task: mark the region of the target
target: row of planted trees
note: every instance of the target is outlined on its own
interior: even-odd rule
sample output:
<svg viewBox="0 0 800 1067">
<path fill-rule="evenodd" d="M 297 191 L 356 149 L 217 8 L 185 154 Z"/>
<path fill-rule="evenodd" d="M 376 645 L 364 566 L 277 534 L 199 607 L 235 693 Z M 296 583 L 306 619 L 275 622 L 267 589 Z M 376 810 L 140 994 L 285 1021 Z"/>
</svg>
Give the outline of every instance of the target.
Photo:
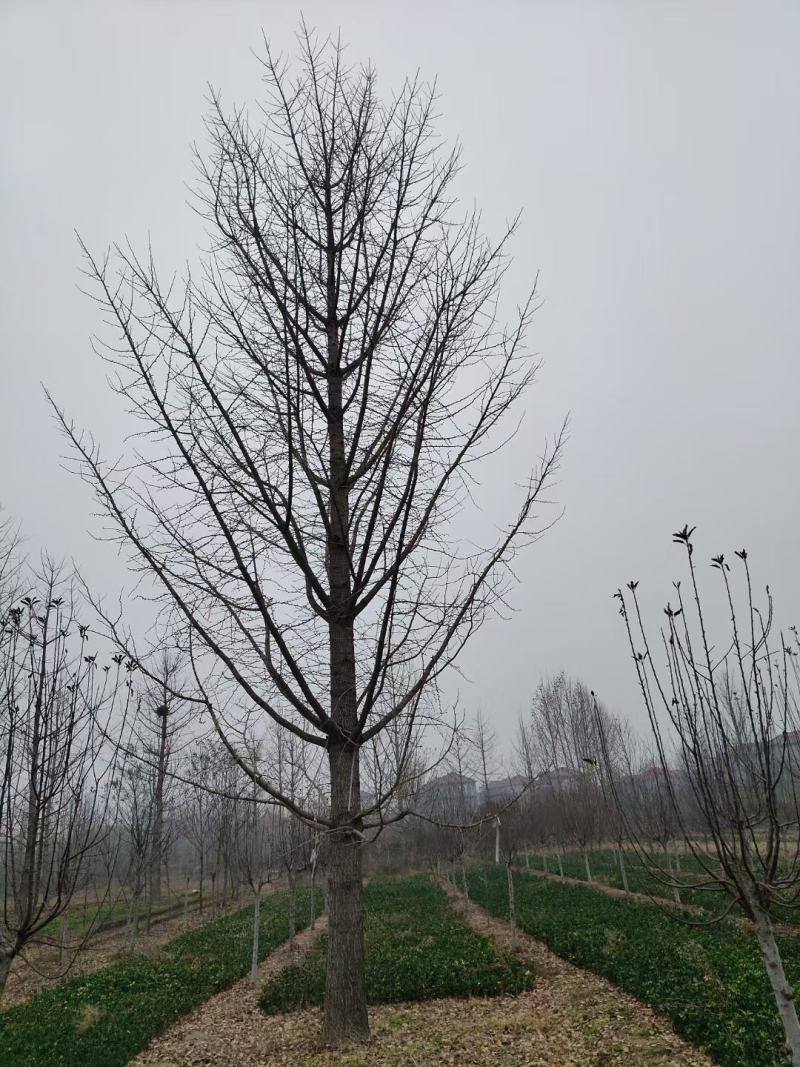
<svg viewBox="0 0 800 1067">
<path fill-rule="evenodd" d="M 592 852 L 613 848 L 623 889 L 629 892 L 628 861 L 647 874 L 643 886 L 658 884 L 657 899 L 671 896 L 676 904 L 702 901 L 702 912 L 692 914 L 692 922 L 717 922 L 732 913 L 748 919 L 760 949 L 793 1062 L 800 1062 L 800 1040 L 794 994 L 784 970 L 774 929 L 800 904 L 800 646 L 794 626 L 781 632 L 774 623 L 771 591 L 759 597 L 754 589 L 746 550 L 736 551 L 737 574 L 722 554 L 697 567 L 691 530 L 687 526 L 673 536 L 687 556 L 688 582 L 675 581 L 673 601 L 664 607 L 664 624 L 652 632 L 634 580 L 616 594 L 645 716 L 634 726 L 607 709 L 587 685 L 562 673 L 541 682 L 518 726 L 513 767 L 496 752 L 491 718 L 480 713 L 472 723 L 460 722 L 439 765 L 410 784 L 404 807 L 417 818 L 387 833 L 383 855 L 388 864 L 394 851 L 412 864 L 447 869 L 467 892 L 466 867 L 477 859 L 525 863 L 530 850 L 538 853 L 547 873 L 564 875 L 563 852 L 580 854 L 585 881 L 593 881 Z M 707 568 L 718 576 L 717 596 L 706 587 Z"/>
<path fill-rule="evenodd" d="M 623 887 L 628 890 L 626 853 L 658 888 L 657 900 L 665 893 L 679 903 L 703 901 L 688 922 L 716 922 L 732 914 L 748 919 L 759 947 L 793 1063 L 800 1063 L 800 1038 L 794 992 L 786 976 L 774 930 L 800 903 L 800 645 L 795 627 L 780 631 L 775 623 L 770 589 L 760 596 L 754 588 L 747 550 L 736 551 L 733 566 L 722 554 L 698 565 L 691 528 L 685 527 L 673 537 L 685 554 L 687 579 L 674 582 L 672 601 L 664 607 L 662 626 L 651 628 L 636 580 L 615 594 L 644 713 L 636 728 L 609 711 L 587 686 L 562 674 L 541 683 L 517 730 L 517 798 L 492 821 L 492 805 L 474 809 L 461 832 L 442 824 L 422 832 L 422 845 L 431 857 L 500 856 L 487 828 L 496 824 L 505 860 L 533 849 L 563 877 L 562 851 L 580 852 L 586 881 L 592 881 L 591 851 L 614 846 Z M 468 740 L 471 773 L 477 774 L 484 761 L 480 728 Z M 716 593 L 706 586 L 715 571 Z"/>
<path fill-rule="evenodd" d="M 6 521 L 0 528 L 0 890 L 0 996 L 15 959 L 36 953 L 36 966 L 55 977 L 66 973 L 90 939 L 110 926 L 126 926 L 125 943 L 132 950 L 144 923 L 148 931 L 153 919 L 194 907 L 201 915 L 251 895 L 257 909 L 264 887 L 278 877 L 288 883 L 291 900 L 298 875 L 314 866 L 319 852 L 315 835 L 288 812 L 263 797 L 224 746 L 205 735 L 190 708 L 172 697 L 180 670 L 180 655 L 161 653 L 152 671 L 105 644 L 87 621 L 92 611 L 71 577 L 47 559 L 34 568 L 22 552 L 14 528 Z M 247 737 L 253 763 L 273 771 L 291 796 L 307 798 L 313 787 L 300 745 L 267 733 Z"/>
</svg>

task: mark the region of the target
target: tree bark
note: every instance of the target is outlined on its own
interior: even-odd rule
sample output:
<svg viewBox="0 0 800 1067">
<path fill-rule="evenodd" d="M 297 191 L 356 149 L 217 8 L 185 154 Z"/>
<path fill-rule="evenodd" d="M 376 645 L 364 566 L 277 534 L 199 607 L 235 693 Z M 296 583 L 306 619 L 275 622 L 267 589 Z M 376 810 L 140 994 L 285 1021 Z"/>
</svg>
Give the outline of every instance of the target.
<svg viewBox="0 0 800 1067">
<path fill-rule="evenodd" d="M 511 945 L 512 951 L 517 949 L 517 927 L 515 905 L 514 885 L 511 864 L 509 863 L 506 868 L 507 872 L 508 897 L 509 911 L 509 918 L 511 929 Z"/>
<path fill-rule="evenodd" d="M 785 1035 L 787 1049 L 794 1067 L 800 1067 L 800 1026 L 796 1009 L 794 992 L 787 980 L 782 961 L 769 918 L 760 908 L 755 907 L 754 928 Z"/>
<path fill-rule="evenodd" d="M 316 864 L 312 860 L 310 884 L 310 928 L 315 930 L 316 918 L 315 880 L 316 872 Z"/>
<path fill-rule="evenodd" d="M 346 1040 L 366 1040 L 369 1035 L 365 979 L 362 886 L 362 855 L 361 838 L 353 830 L 342 827 L 329 834 L 328 899 L 329 922 L 325 1008 L 323 1033 L 326 1042 L 336 1044 Z M 358 749 L 331 749 L 330 760 L 332 810 L 337 823 L 343 822 L 341 813 L 353 807 L 352 794 L 358 795 Z"/>
<path fill-rule="evenodd" d="M 296 882 L 293 868 L 290 867 L 288 871 L 288 922 L 289 942 L 290 948 L 293 952 L 295 947 L 296 923 Z"/>
<path fill-rule="evenodd" d="M 204 906 L 204 850 L 201 848 L 199 860 L 199 913 L 202 917 Z"/>
<path fill-rule="evenodd" d="M 14 957 L 15 953 L 12 949 L 0 950 L 0 999 L 2 997 Z"/>
<path fill-rule="evenodd" d="M 259 954 L 260 920 L 260 902 L 261 896 L 260 889 L 255 889 L 254 894 L 253 938 L 252 947 L 251 972 L 251 981 L 254 987 L 257 983 L 258 974 Z"/>
<path fill-rule="evenodd" d="M 620 870 L 624 890 L 626 894 L 630 893 L 623 849 L 620 849 L 618 854 Z"/>
<path fill-rule="evenodd" d="M 329 596 L 330 715 L 333 726 L 328 738 L 331 830 L 329 838 L 328 906 L 329 912 L 327 974 L 323 1034 L 326 1042 L 334 1044 L 349 1040 L 366 1040 L 369 1036 L 365 973 L 365 956 L 362 888 L 362 838 L 360 820 L 359 744 L 354 631 L 352 618 L 348 475 L 345 444 L 336 291 L 336 248 L 330 190 L 326 190 L 327 264 L 327 381 L 329 456 L 329 528 L 327 538 L 327 560 Z"/>
<path fill-rule="evenodd" d="M 592 878 L 591 870 L 589 860 L 588 852 L 584 852 L 585 873 L 586 873 L 587 882 L 592 883 L 593 879 Z"/>
<path fill-rule="evenodd" d="M 158 905 L 161 900 L 161 873 L 163 842 L 163 795 L 166 772 L 167 724 L 168 709 L 166 705 L 156 710 L 159 720 L 159 733 L 158 754 L 153 805 L 153 822 L 150 865 L 150 901 L 151 907 L 148 913 L 148 924 L 153 905 Z"/>
</svg>

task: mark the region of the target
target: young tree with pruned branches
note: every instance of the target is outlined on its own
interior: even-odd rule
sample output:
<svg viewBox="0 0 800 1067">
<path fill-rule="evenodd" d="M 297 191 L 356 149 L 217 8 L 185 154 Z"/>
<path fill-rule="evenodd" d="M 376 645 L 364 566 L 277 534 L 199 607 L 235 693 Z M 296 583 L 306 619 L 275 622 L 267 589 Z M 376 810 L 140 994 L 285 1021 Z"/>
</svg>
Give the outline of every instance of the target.
<svg viewBox="0 0 800 1067">
<path fill-rule="evenodd" d="M 777 916 L 800 902 L 800 814 L 797 792 L 799 778 L 797 646 L 785 634 L 773 635 L 773 609 L 769 589 L 763 609 L 755 600 L 747 551 L 736 551 L 741 579 L 737 587 L 723 554 L 711 561 L 721 580 L 722 606 L 731 621 L 721 643 L 711 637 L 711 610 L 701 590 L 691 530 L 687 526 L 673 536 L 686 552 L 689 576 L 688 589 L 674 582 L 676 601 L 665 606 L 666 621 L 654 643 L 645 624 L 636 580 L 616 593 L 654 743 L 657 773 L 648 777 L 648 804 L 629 804 L 620 794 L 618 776 L 608 772 L 608 779 L 636 852 L 650 873 L 670 888 L 712 889 L 726 904 L 708 921 L 717 921 L 738 906 L 752 922 L 793 1063 L 800 1064 L 800 1030 L 793 991 L 786 977 L 772 925 Z M 649 847 L 654 799 L 659 809 L 658 822 L 667 822 L 693 859 L 692 870 L 681 873 Z"/>
<path fill-rule="evenodd" d="M 362 844 L 395 784 L 364 805 L 360 785 L 360 750 L 395 721 L 404 723 L 404 751 L 412 752 L 415 720 L 426 689 L 441 675 L 507 590 L 513 553 L 536 536 L 535 508 L 558 463 L 564 433 L 559 433 L 519 491 L 515 514 L 480 551 L 459 517 L 477 486 L 478 462 L 495 451 L 512 430 L 506 421 L 538 369 L 524 345 L 535 297 L 529 296 L 508 327 L 496 315 L 512 226 L 494 245 L 482 235 L 477 214 L 459 215 L 453 199 L 459 152 L 442 150 L 434 125 L 434 90 L 408 81 L 388 104 L 378 99 L 374 70 L 347 68 L 342 47 L 303 31 L 298 76 L 266 46 L 262 65 L 266 94 L 255 122 L 243 108 L 227 112 L 215 94 L 208 123 L 211 151 L 198 159 L 198 207 L 208 222 L 210 252 L 201 269 L 182 280 L 161 281 L 152 258 L 125 248 L 86 263 L 98 299 L 119 338 L 103 354 L 118 371 L 117 389 L 148 438 L 131 466 L 110 465 L 56 407 L 110 523 L 140 569 L 154 577 L 193 661 L 196 689 L 229 753 L 266 795 L 326 835 L 329 917 L 325 1036 L 328 1041 L 367 1036 L 361 879 Z M 303 808 L 249 762 L 240 717 L 266 716 L 324 758 L 329 801 L 326 813 Z"/>
<path fill-rule="evenodd" d="M 97 661 L 88 625 L 78 622 L 72 583 L 53 562 L 44 559 L 38 572 L 19 560 L 16 583 L 9 572 L 14 556 L 0 551 L 5 564 L 0 578 L 5 603 L 0 605 L 0 898 L 3 907 L 0 924 L 0 996 L 14 960 L 32 943 L 43 938 L 46 927 L 65 913 L 91 862 L 110 833 L 109 813 L 115 804 L 114 779 L 121 755 L 104 742 L 109 720 L 126 715 L 132 694 L 124 657 L 118 653 L 108 665 Z M 61 963 L 66 961 L 66 946 L 62 930 Z"/>
</svg>

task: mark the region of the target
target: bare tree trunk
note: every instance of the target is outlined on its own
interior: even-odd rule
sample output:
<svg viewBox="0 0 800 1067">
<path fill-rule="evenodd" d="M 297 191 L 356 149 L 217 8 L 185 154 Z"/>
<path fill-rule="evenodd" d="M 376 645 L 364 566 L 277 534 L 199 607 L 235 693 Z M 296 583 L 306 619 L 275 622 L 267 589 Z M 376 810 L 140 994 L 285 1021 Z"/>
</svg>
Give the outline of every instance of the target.
<svg viewBox="0 0 800 1067">
<path fill-rule="evenodd" d="M 588 852 L 584 851 L 583 855 L 587 882 L 592 883 L 593 880 L 590 865 Z"/>
<path fill-rule="evenodd" d="M 625 893 L 629 895 L 630 891 L 628 881 L 624 854 L 624 850 L 620 848 L 618 853 L 618 857 L 621 876 Z"/>
<path fill-rule="evenodd" d="M 296 923 L 296 882 L 293 868 L 290 867 L 288 871 L 288 922 L 289 942 L 290 948 L 293 952 L 295 947 Z"/>
<path fill-rule="evenodd" d="M 465 858 L 463 852 L 461 858 L 462 880 L 463 892 L 466 900 L 469 901 L 469 891 L 467 877 Z"/>
<path fill-rule="evenodd" d="M 525 855 L 525 862 L 526 868 L 529 868 L 530 864 L 529 857 L 529 853 L 527 849 L 526 848 Z"/>
<path fill-rule="evenodd" d="M 543 867 L 545 875 L 549 875 L 549 871 L 547 854 L 545 852 L 543 855 Z"/>
<path fill-rule="evenodd" d="M 129 932 L 128 947 L 132 950 L 135 945 L 138 938 L 139 916 L 140 896 L 141 890 L 135 888 L 131 903 L 131 908 L 129 924 Z"/>
<path fill-rule="evenodd" d="M 168 708 L 165 704 L 154 712 L 159 718 L 159 741 L 155 788 L 153 802 L 153 818 L 150 865 L 150 907 L 148 911 L 148 930 L 153 905 L 159 906 L 161 899 L 161 875 L 163 840 L 163 794 L 166 769 L 167 731 Z"/>
<path fill-rule="evenodd" d="M 560 877 L 563 882 L 564 879 L 564 874 L 563 867 L 562 858 L 560 850 L 556 853 Z"/>
<path fill-rule="evenodd" d="M 508 897 L 509 911 L 509 918 L 511 929 L 511 945 L 512 951 L 517 949 L 517 928 L 513 876 L 510 862 L 506 866 L 507 874 Z"/>
<path fill-rule="evenodd" d="M 499 817 L 495 817 L 495 864 L 500 864 L 500 821 Z"/>
<path fill-rule="evenodd" d="M 330 476 L 329 509 L 330 526 L 327 543 L 330 608 L 329 639 L 331 716 L 335 729 L 328 737 L 331 821 L 334 828 L 329 837 L 329 896 L 328 953 L 323 1035 L 328 1043 L 336 1044 L 344 1040 L 366 1040 L 369 1036 L 365 972 L 364 922 L 362 892 L 362 839 L 359 815 L 361 806 L 356 678 L 354 629 L 351 615 L 350 504 L 345 442 L 337 310 L 336 252 L 330 190 L 326 190 L 327 342 L 328 441 Z"/>
<path fill-rule="evenodd" d="M 756 908 L 754 928 L 785 1035 L 787 1047 L 794 1067 L 800 1067 L 800 1031 L 793 990 L 787 980 L 779 950 L 775 940 L 769 917 L 760 909 Z"/>
<path fill-rule="evenodd" d="M 204 908 L 204 850 L 201 848 L 199 859 L 199 913 L 202 917 Z"/>
<path fill-rule="evenodd" d="M 7 948 L 0 951 L 0 998 L 2 997 L 15 954 L 13 948 Z"/>
<path fill-rule="evenodd" d="M 254 890 L 254 907 L 253 930 L 252 955 L 251 964 L 251 981 L 254 987 L 257 983 L 258 974 L 259 954 L 260 920 L 260 905 L 261 895 L 260 888 Z"/>
<path fill-rule="evenodd" d="M 310 928 L 315 930 L 316 916 L 316 903 L 315 892 L 316 870 L 316 857 L 312 854 L 310 888 Z"/>
<path fill-rule="evenodd" d="M 664 844 L 664 853 L 667 870 L 670 878 L 674 878 L 674 874 L 671 856 L 668 851 L 668 845 Z M 672 888 L 673 893 L 673 897 L 676 904 L 681 905 L 681 899 L 679 887 L 674 884 Z"/>
<path fill-rule="evenodd" d="M 362 848 L 360 836 L 350 828 L 342 827 L 331 832 L 328 841 L 328 896 L 329 924 L 324 1029 L 324 1041 L 333 1044 L 350 1039 L 366 1039 L 369 1034 L 365 980 L 362 886 Z M 331 807 L 334 820 L 341 826 L 349 812 L 359 810 L 360 802 L 357 763 L 359 750 L 337 746 L 330 750 L 331 792 Z"/>
<path fill-rule="evenodd" d="M 68 936 L 69 920 L 68 912 L 66 909 L 61 915 L 60 920 L 59 943 L 59 968 L 63 970 L 66 964 Z"/>
</svg>

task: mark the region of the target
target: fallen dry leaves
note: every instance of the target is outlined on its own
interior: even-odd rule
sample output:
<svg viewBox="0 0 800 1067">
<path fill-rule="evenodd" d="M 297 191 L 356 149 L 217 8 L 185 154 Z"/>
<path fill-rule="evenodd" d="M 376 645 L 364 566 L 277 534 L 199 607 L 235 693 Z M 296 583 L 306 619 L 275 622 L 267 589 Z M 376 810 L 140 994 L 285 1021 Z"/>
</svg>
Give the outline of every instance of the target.
<svg viewBox="0 0 800 1067">
<path fill-rule="evenodd" d="M 264 1016 L 256 1006 L 256 992 L 247 979 L 212 1000 L 171 1029 L 131 1063 L 141 1067 L 457 1067 L 673 1067 L 711 1067 L 713 1061 L 678 1037 L 667 1023 L 647 1008 L 603 979 L 573 967 L 524 934 L 519 934 L 517 952 L 533 962 L 537 977 L 535 989 L 520 995 L 492 999 L 442 1000 L 418 1004 L 386 1005 L 371 1009 L 372 1037 L 368 1043 L 334 1051 L 321 1045 L 320 1011 L 313 1009 L 280 1016 Z M 494 938 L 502 948 L 509 951 L 511 934 L 507 924 L 494 919 L 450 889 L 453 904 L 477 931 Z M 291 955 L 285 945 L 265 961 L 261 972 L 262 980 L 285 966 Z M 316 933 L 306 929 L 298 938 L 298 952 L 306 951 L 324 925 L 319 923 Z"/>
</svg>

